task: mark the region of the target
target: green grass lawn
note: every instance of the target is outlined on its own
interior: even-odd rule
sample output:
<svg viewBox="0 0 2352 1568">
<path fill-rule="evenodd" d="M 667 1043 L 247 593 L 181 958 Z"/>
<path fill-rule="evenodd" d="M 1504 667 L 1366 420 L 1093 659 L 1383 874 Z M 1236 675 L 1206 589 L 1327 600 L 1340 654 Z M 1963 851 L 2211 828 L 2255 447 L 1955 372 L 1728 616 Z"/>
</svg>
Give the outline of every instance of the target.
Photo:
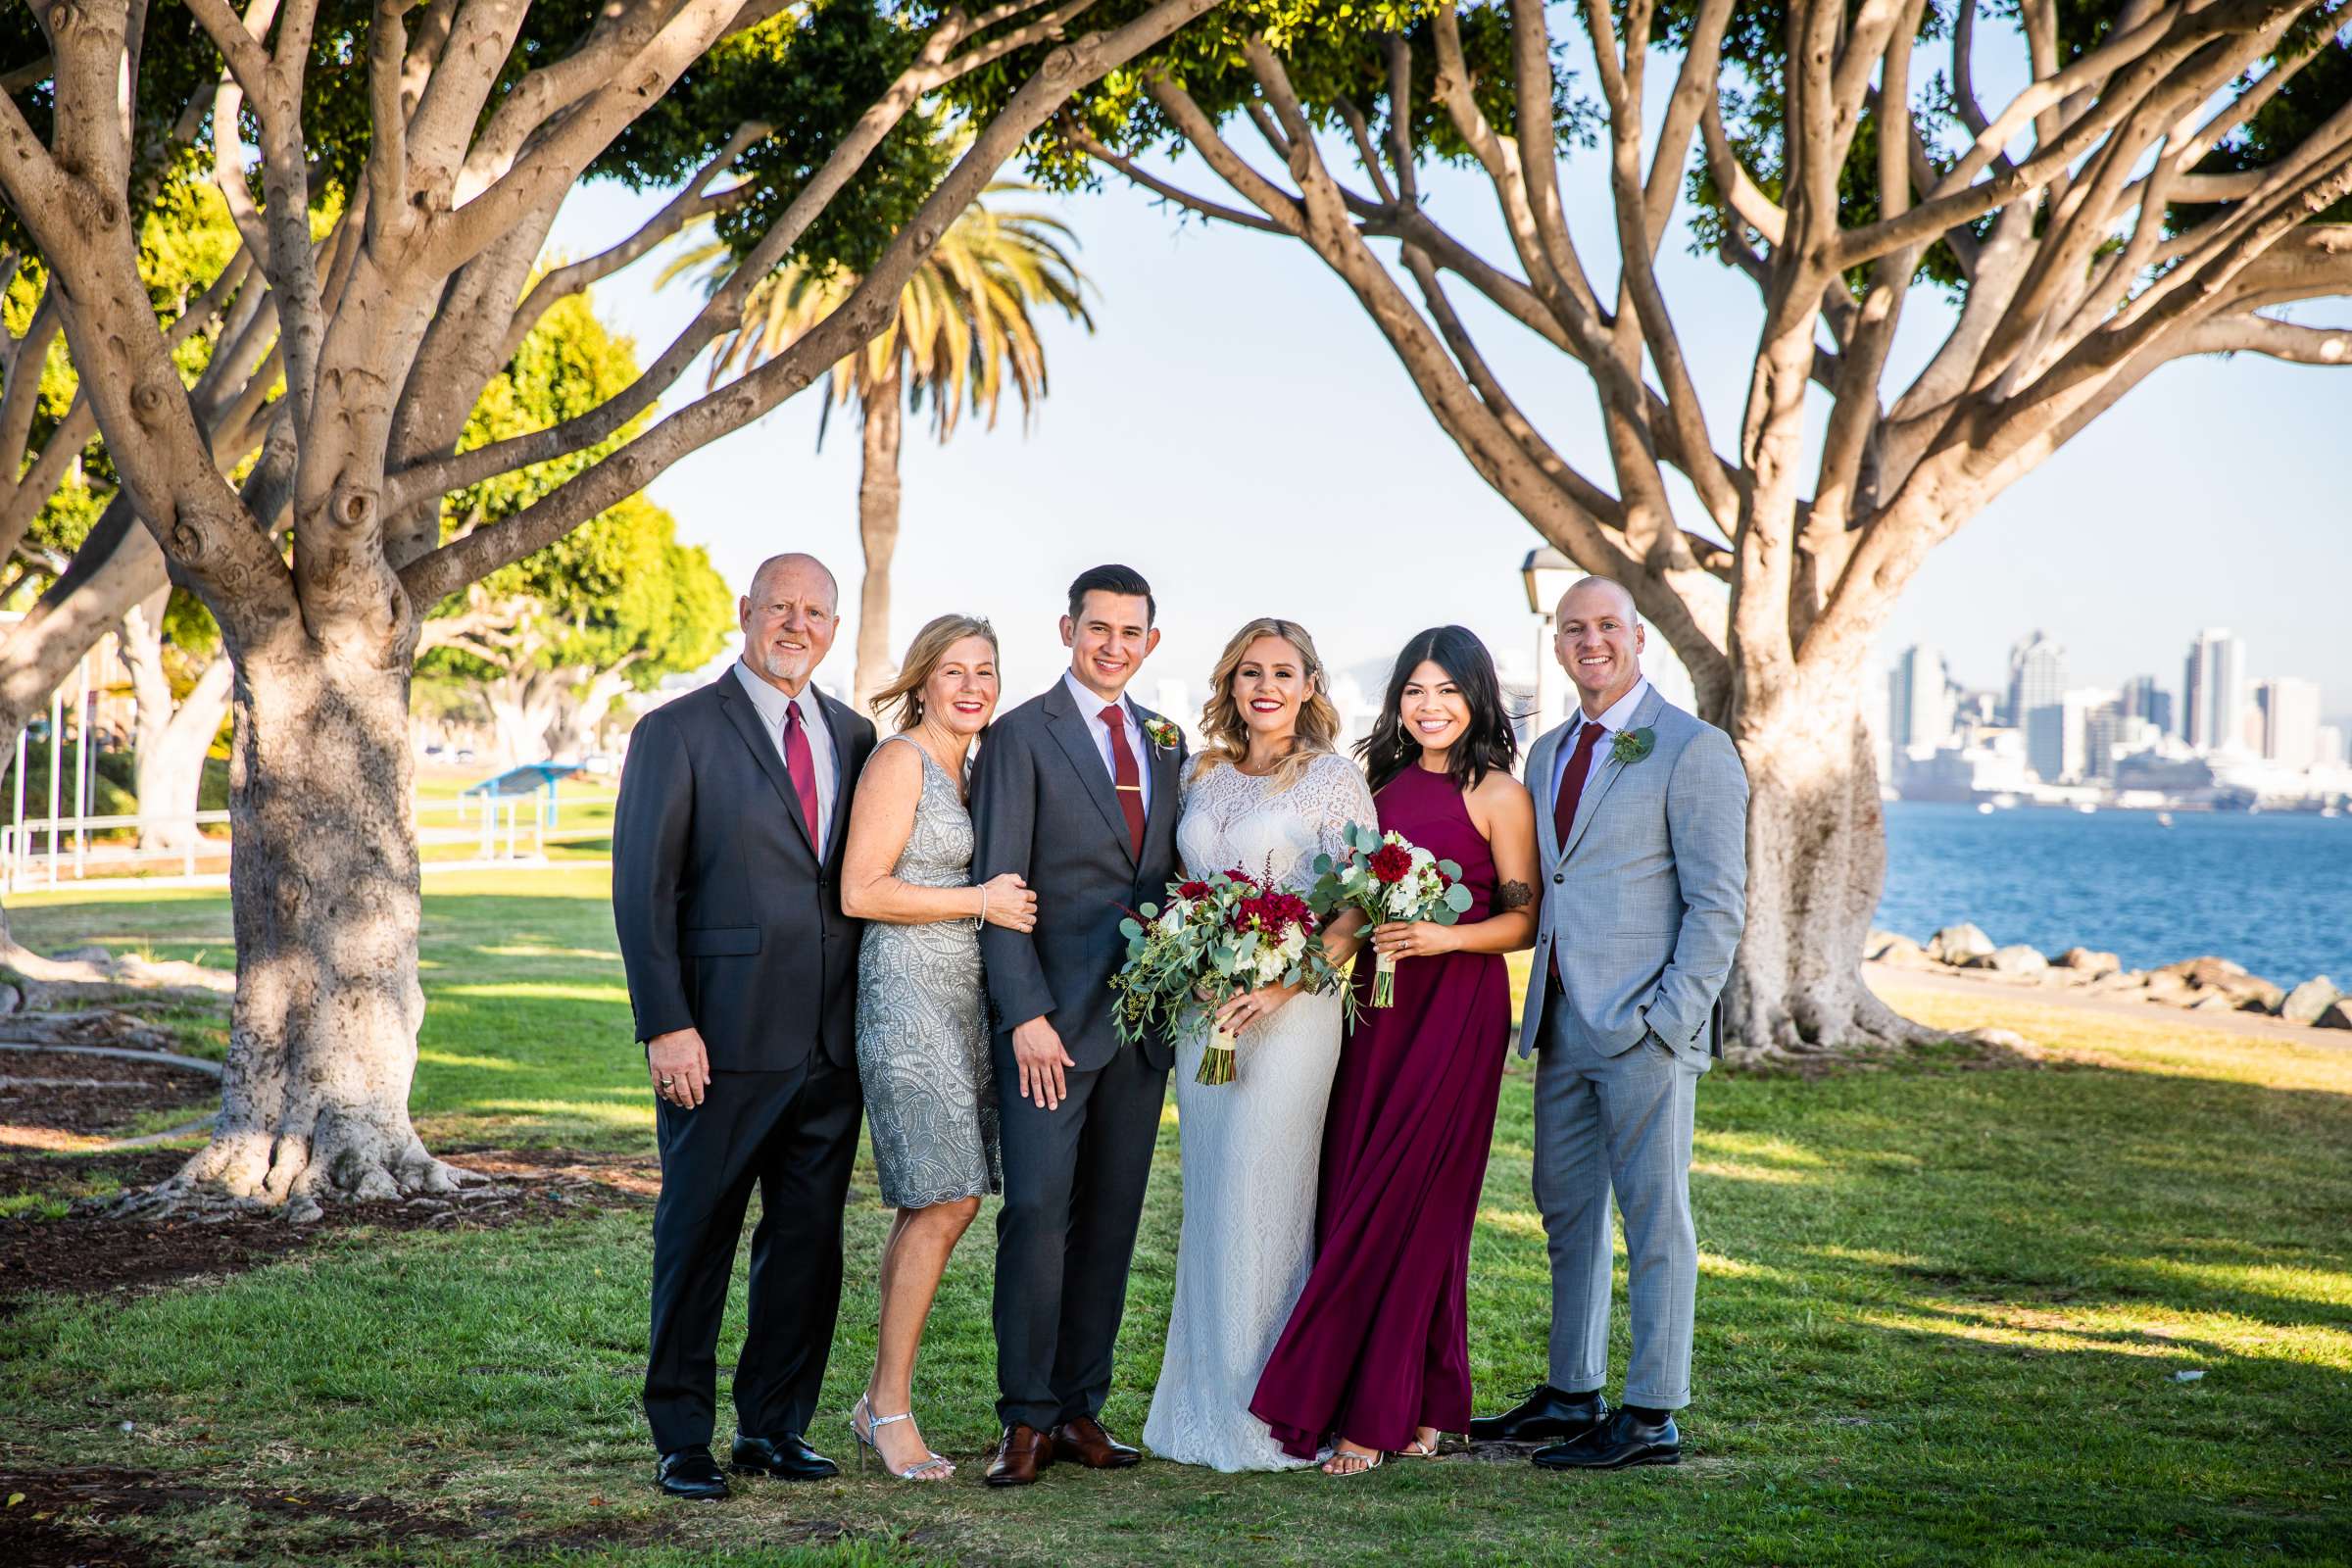
<svg viewBox="0 0 2352 1568">
<path fill-rule="evenodd" d="M 650 1251 L 642 1207 L 496 1232 L 336 1233 L 263 1270 L 132 1299 L 40 1303 L 0 1325 L 0 1466 L 150 1468 L 219 1495 L 111 1525 L 178 1560 L 470 1562 L 520 1557 L 635 1564 L 934 1562 L 1872 1563 L 2345 1561 L 2352 1537 L 2352 1050 L 2203 1033 L 2177 1015 L 2114 1018 L 2004 999 L 1919 994 L 1901 1000 L 1932 1022 L 2014 1027 L 2043 1049 L 2040 1066 L 1977 1067 L 1955 1058 L 1821 1079 L 1713 1077 L 1702 1089 L 1694 1192 L 1702 1254 L 1694 1403 L 1681 1468 L 1571 1479 L 1467 1456 L 1335 1482 L 1312 1473 L 1230 1478 L 1157 1462 L 1115 1476 L 1055 1469 L 1032 1492 L 995 1494 L 977 1483 L 991 1430 L 990 1226 L 978 1225 L 950 1269 L 915 1387 L 927 1436 L 965 1467 L 953 1486 L 920 1489 L 856 1473 L 824 1486 L 744 1485 L 725 1506 L 688 1509 L 655 1497 L 638 1394 Z M 551 1144 L 651 1152 L 651 1117 L 600 870 L 432 879 L 423 941 L 429 1001 L 415 1109 L 438 1146 Z M 1472 1362 L 1484 1407 L 1541 1376 L 1548 1296 L 1542 1228 L 1529 1193 L 1530 1078 L 1509 1073 L 1473 1259 Z M 42 949 L 92 940 L 226 963 L 228 923 L 220 895 L 16 901 L 19 937 Z M 1164 1330 L 1179 1222 L 1173 1112 L 1164 1125 L 1108 1424 L 1140 1433 Z M 863 1165 L 852 1206 L 852 1279 L 815 1441 L 847 1461 L 843 1418 L 872 1354 L 872 1269 L 886 1218 Z M 401 1511 L 405 1531 L 362 1546 L 335 1509 L 364 1499 Z M 740 1282 L 722 1364 L 740 1336 Z"/>
</svg>

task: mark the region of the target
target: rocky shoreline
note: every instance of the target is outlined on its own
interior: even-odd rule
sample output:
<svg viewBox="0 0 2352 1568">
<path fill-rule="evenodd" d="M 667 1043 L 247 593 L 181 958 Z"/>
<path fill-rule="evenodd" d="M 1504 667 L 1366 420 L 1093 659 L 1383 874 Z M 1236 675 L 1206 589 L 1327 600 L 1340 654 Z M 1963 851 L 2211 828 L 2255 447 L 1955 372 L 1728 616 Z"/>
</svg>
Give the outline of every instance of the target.
<svg viewBox="0 0 2352 1568">
<path fill-rule="evenodd" d="M 2352 996 L 2322 975 L 2289 988 L 2253 974 L 2240 965 L 2219 956 L 2201 956 L 2143 971 L 2127 969 L 2116 954 L 2077 947 L 2051 957 L 2027 945 L 1997 945 L 1974 923 L 1939 928 L 1925 945 L 1899 934 L 1873 930 L 1865 944 L 1864 958 L 1891 968 L 1928 971 L 1958 970 L 2026 987 L 2073 991 L 2187 1009 L 2251 1012 L 2309 1027 L 2352 1030 Z"/>
</svg>

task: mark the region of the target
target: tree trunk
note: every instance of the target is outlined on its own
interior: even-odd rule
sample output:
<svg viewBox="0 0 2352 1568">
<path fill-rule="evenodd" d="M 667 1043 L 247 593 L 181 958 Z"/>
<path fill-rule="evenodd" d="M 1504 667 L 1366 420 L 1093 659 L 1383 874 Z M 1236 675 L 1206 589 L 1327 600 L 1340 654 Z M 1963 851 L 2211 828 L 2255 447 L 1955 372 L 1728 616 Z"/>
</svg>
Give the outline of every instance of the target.
<svg viewBox="0 0 2352 1568">
<path fill-rule="evenodd" d="M 1886 864 L 1883 812 L 1869 728 L 1862 718 L 1858 674 L 1838 689 L 1789 692 L 1770 711 L 1734 714 L 1730 725 L 1748 777 L 1746 923 L 1737 961 L 1723 998 L 1725 1060 L 1734 1066 L 1757 1066 L 1941 1038 L 1892 1012 L 1864 986 L 1860 973 L 1863 946 L 1883 890 Z"/>
<path fill-rule="evenodd" d="M 870 700 L 895 674 L 890 632 L 891 568 L 900 527 L 901 483 L 900 465 L 903 430 L 902 381 L 896 369 L 886 381 L 873 387 L 865 400 L 862 432 L 862 462 L 859 492 L 859 524 L 864 561 L 854 685 L 857 708 L 868 711 Z"/>
<path fill-rule="evenodd" d="M 626 663 L 604 671 L 578 667 L 565 672 L 571 679 L 559 687 L 553 716 L 545 731 L 552 760 L 577 762 L 583 760 L 614 701 L 627 686 L 626 667 L 636 660 L 632 654 Z"/>
<path fill-rule="evenodd" d="M 303 652 L 243 659 L 237 677 L 230 789 L 237 982 L 220 1113 L 211 1142 L 157 1197 L 168 1200 L 195 1188 L 285 1206 L 292 1219 L 315 1218 L 323 1194 L 371 1199 L 453 1190 L 461 1176 L 425 1152 L 408 1110 L 424 1001 L 418 979 L 419 875 L 411 801 L 413 766 L 407 739 L 410 667 L 405 658 L 393 668 L 313 643 Z"/>
<path fill-rule="evenodd" d="M 165 723 L 150 728 L 141 706 L 135 787 L 142 816 L 139 846 L 148 850 L 176 851 L 202 842 L 204 834 L 191 819 L 200 808 L 206 759 L 227 711 L 231 679 L 225 655 L 207 667 L 190 693 L 171 711 Z"/>
<path fill-rule="evenodd" d="M 122 658 L 131 673 L 134 702 L 135 791 L 140 817 L 138 845 L 144 851 L 175 852 L 200 842 L 203 834 L 189 818 L 199 809 L 204 761 L 227 710 L 231 675 L 224 654 L 211 662 L 187 696 L 176 704 L 172 699 L 161 626 L 168 588 L 125 612 L 121 629 Z"/>
<path fill-rule="evenodd" d="M 558 717 L 558 702 L 551 692 L 551 672 L 533 669 L 500 676 L 484 683 L 484 700 L 491 713 L 497 737 L 496 756 L 501 767 L 513 767 L 550 760 L 550 732 Z"/>
</svg>

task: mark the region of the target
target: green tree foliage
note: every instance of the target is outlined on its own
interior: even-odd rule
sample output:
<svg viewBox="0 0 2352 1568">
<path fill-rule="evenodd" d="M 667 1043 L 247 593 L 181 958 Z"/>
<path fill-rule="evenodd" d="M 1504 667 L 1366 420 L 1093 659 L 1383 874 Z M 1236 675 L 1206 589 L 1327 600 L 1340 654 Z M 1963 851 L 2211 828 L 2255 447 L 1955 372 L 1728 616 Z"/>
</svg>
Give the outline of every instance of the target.
<svg viewBox="0 0 2352 1568">
<path fill-rule="evenodd" d="M 437 618 L 474 621 L 463 642 L 426 653 L 424 670 L 436 675 L 483 678 L 523 668 L 625 669 L 632 684 L 646 689 L 665 674 L 698 667 L 716 655 L 733 620 L 732 601 L 703 548 L 677 542 L 673 516 L 639 494 L 626 499 L 568 535 L 438 607 Z M 634 379 L 638 370 L 632 340 L 609 333 L 582 293 L 553 306 L 476 404 L 462 444 L 469 448 L 557 423 L 598 405 Z M 454 493 L 445 509 L 444 534 L 451 536 L 517 513 L 635 434 L 634 423 L 601 445 Z"/>
</svg>

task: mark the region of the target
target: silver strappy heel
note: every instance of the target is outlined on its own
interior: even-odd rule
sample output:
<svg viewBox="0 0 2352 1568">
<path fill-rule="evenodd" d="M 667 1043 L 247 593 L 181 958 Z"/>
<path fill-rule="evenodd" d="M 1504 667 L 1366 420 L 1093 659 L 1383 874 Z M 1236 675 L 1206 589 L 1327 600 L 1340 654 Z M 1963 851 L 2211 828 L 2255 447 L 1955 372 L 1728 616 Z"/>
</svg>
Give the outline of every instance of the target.
<svg viewBox="0 0 2352 1568">
<path fill-rule="evenodd" d="M 866 1396 L 861 1395 L 850 1415 L 848 1424 L 858 1446 L 861 1471 L 869 1452 L 888 1469 L 887 1460 L 883 1460 L 873 1435 L 881 1426 L 911 1420 L 911 1411 L 886 1416 L 874 1415 Z M 927 1458 L 891 1473 L 901 1481 L 945 1481 L 956 1473 L 953 1461 L 930 1451 Z M 864 1417 L 863 1429 L 859 1424 L 860 1412 Z"/>
</svg>

